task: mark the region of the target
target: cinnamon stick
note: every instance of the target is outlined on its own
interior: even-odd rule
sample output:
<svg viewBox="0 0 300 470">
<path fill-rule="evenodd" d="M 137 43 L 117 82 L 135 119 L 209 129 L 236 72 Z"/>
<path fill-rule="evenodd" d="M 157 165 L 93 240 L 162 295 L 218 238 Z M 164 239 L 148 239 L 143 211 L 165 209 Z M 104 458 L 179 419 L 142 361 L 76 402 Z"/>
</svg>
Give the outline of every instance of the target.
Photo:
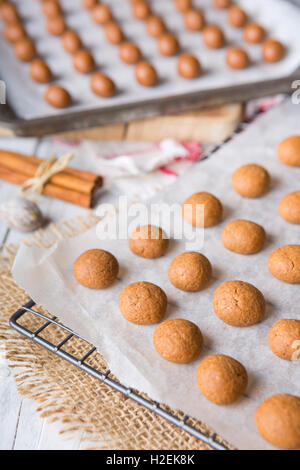
<svg viewBox="0 0 300 470">
<path fill-rule="evenodd" d="M 78 170 L 71 168 L 67 168 L 60 172 L 54 175 L 49 179 L 49 183 L 68 189 L 88 195 L 92 193 L 94 189 L 102 186 L 102 178 L 95 174 Z M 17 173 L 26 175 L 28 179 L 34 176 L 39 166 L 44 160 L 34 157 L 28 157 L 24 155 L 8 151 L 0 150 L 0 163 L 1 167 L 6 168 Z"/>
<path fill-rule="evenodd" d="M 69 202 L 80 206 L 86 208 L 90 208 L 92 204 L 93 191 L 89 194 L 81 193 L 80 192 L 58 186 L 50 182 L 46 183 L 43 189 L 42 194 Z M 4 180 L 10 183 L 21 185 L 28 180 L 28 176 L 25 175 L 1 166 L 0 167 L 0 179 Z"/>
</svg>

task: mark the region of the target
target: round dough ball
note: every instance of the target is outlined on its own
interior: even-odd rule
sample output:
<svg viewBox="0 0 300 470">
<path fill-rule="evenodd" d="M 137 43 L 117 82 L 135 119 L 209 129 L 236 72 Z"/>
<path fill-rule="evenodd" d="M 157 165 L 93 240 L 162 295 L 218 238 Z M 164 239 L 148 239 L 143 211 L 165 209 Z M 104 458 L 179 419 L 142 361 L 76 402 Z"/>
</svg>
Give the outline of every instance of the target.
<svg viewBox="0 0 300 470">
<path fill-rule="evenodd" d="M 268 336 L 269 347 L 275 355 L 283 359 L 287 360 L 292 361 L 295 354 L 300 347 L 300 320 L 288 319 L 283 319 L 276 322 L 271 329 Z"/>
<path fill-rule="evenodd" d="M 237 193 L 243 197 L 248 198 L 257 198 L 265 194 L 269 190 L 270 184 L 270 176 L 266 169 L 259 165 L 255 164 L 246 164 L 239 168 L 235 171 L 232 177 L 232 184 L 233 188 Z"/>
<path fill-rule="evenodd" d="M 14 46 L 14 49 L 16 57 L 21 61 L 25 62 L 29 62 L 35 58 L 36 54 L 36 48 L 34 42 L 30 39 L 25 37 L 16 42 Z"/>
<path fill-rule="evenodd" d="M 296 191 L 288 194 L 280 201 L 279 208 L 279 213 L 283 219 L 284 219 L 288 222 L 294 224 L 300 224 L 300 191 Z"/>
<path fill-rule="evenodd" d="M 166 32 L 166 26 L 162 18 L 158 16 L 154 15 L 151 15 L 147 20 L 146 27 L 148 35 L 152 37 L 157 38 L 161 35 Z"/>
<path fill-rule="evenodd" d="M 213 300 L 214 311 L 219 318 L 226 323 L 232 326 L 239 327 L 247 327 L 261 322 L 265 314 L 265 301 L 263 295 L 257 288 L 250 284 L 242 281 L 228 281 L 221 284 L 214 293 Z"/>
<path fill-rule="evenodd" d="M 207 192 L 200 192 L 194 194 L 187 198 L 183 204 L 182 209 L 182 215 L 185 221 L 191 225 L 195 227 L 205 227 L 205 228 L 214 226 L 221 222 L 223 212 L 223 208 L 220 200 L 213 195 Z"/>
<path fill-rule="evenodd" d="M 247 15 L 245 11 L 241 8 L 235 5 L 234 5 L 229 8 L 228 15 L 228 21 L 230 25 L 238 28 L 242 27 L 246 24 L 247 20 Z"/>
<path fill-rule="evenodd" d="M 98 0 L 82 0 L 82 4 L 84 8 L 91 10 L 98 4 Z"/>
<path fill-rule="evenodd" d="M 171 56 L 176 54 L 179 50 L 179 43 L 177 38 L 175 35 L 168 33 L 163 33 L 165 34 L 161 35 L 158 41 L 158 49 L 160 54 L 164 56 Z"/>
<path fill-rule="evenodd" d="M 132 8 L 132 12 L 134 17 L 140 20 L 146 20 L 151 14 L 151 9 L 147 1 L 141 0 L 137 0 L 133 3 Z"/>
<path fill-rule="evenodd" d="M 123 37 L 123 32 L 121 28 L 116 22 L 112 21 L 106 25 L 105 29 L 105 33 L 107 41 L 112 44 L 119 44 L 123 41 L 124 35 Z"/>
<path fill-rule="evenodd" d="M 222 236 L 222 240 L 224 247 L 233 252 L 245 255 L 253 254 L 261 251 L 264 245 L 266 237 L 265 231 L 263 227 L 253 222 L 245 220 L 235 220 L 226 225 L 223 231 Z"/>
<path fill-rule="evenodd" d="M 139 325 L 149 325 L 157 323 L 161 321 L 166 313 L 167 305 L 167 296 L 161 288 L 154 284 L 147 282 L 136 282 L 125 287 L 122 291 L 119 297 L 119 308 L 124 318 L 130 322 Z"/>
<path fill-rule="evenodd" d="M 67 27 L 64 18 L 60 15 L 55 15 L 57 16 L 50 17 L 48 18 L 47 25 L 48 32 L 52 35 L 57 36 L 62 36 L 64 32 L 65 32 Z"/>
<path fill-rule="evenodd" d="M 262 56 L 264 61 L 270 63 L 275 63 L 279 61 L 284 57 L 285 53 L 285 49 L 284 45 L 280 42 L 276 40 L 271 39 L 267 39 L 267 40 L 263 42 L 262 51 Z"/>
<path fill-rule="evenodd" d="M 264 38 L 266 33 L 264 28 L 260 25 L 256 23 L 249 23 L 249 24 L 245 26 L 243 33 L 245 41 L 247 42 L 256 44 L 262 42 Z"/>
<path fill-rule="evenodd" d="M 232 0 L 214 0 L 214 6 L 219 9 L 224 9 L 229 8 L 232 2 Z"/>
<path fill-rule="evenodd" d="M 56 85 L 52 85 L 47 88 L 47 89 L 44 96 L 46 102 L 53 107 L 58 108 L 65 108 L 71 105 L 71 97 L 67 90 L 60 86 Z"/>
<path fill-rule="evenodd" d="M 91 249 L 81 254 L 76 260 L 74 264 L 74 275 L 77 281 L 84 286 L 93 289 L 103 289 L 107 288 L 113 284 L 117 277 L 119 269 L 119 265 L 117 259 L 110 253 L 104 250 L 98 249 Z"/>
<path fill-rule="evenodd" d="M 111 21 L 113 17 L 111 10 L 108 5 L 101 4 L 97 4 L 92 10 L 92 17 L 93 21 L 97 23 L 97 24 L 104 25 Z"/>
<path fill-rule="evenodd" d="M 148 86 L 153 86 L 157 84 L 158 78 L 157 73 L 155 69 L 152 65 L 147 62 L 140 62 L 136 67 L 135 73 L 136 79 L 140 85 L 150 87 Z"/>
<path fill-rule="evenodd" d="M 239 47 L 231 47 L 227 50 L 226 57 L 226 62 L 229 67 L 233 69 L 243 69 L 249 66 L 250 60 L 247 52 L 243 49 Z"/>
<path fill-rule="evenodd" d="M 215 404 L 220 406 L 232 404 L 240 398 L 246 391 L 248 384 L 248 375 L 246 370 L 243 365 L 236 360 L 228 356 L 219 354 L 209 356 L 201 362 L 197 370 L 197 383 L 202 394 L 210 401 Z"/>
<path fill-rule="evenodd" d="M 57 16 L 62 14 L 62 11 L 60 5 L 57 0 L 44 0 L 42 4 L 42 9 L 44 14 L 49 17 Z"/>
<path fill-rule="evenodd" d="M 285 164 L 291 166 L 300 167 L 300 135 L 290 136 L 292 137 L 287 138 L 280 143 L 277 150 L 279 159 Z"/>
<path fill-rule="evenodd" d="M 30 67 L 30 75 L 33 80 L 39 83 L 48 83 L 52 80 L 52 75 L 51 71 L 49 67 L 42 59 L 36 58 L 31 62 Z"/>
<path fill-rule="evenodd" d="M 210 48 L 215 49 L 222 48 L 225 43 L 225 39 L 224 34 L 222 30 L 219 26 L 213 25 L 208 25 L 204 27 L 203 32 L 203 40 L 205 45 Z"/>
<path fill-rule="evenodd" d="M 139 62 L 141 58 L 141 52 L 138 46 L 133 43 L 129 42 L 124 42 L 120 47 L 119 52 L 119 56 L 121 60 L 127 64 L 135 64 Z"/>
<path fill-rule="evenodd" d="M 66 51 L 71 54 L 73 54 L 78 51 L 82 48 L 82 43 L 80 38 L 78 34 L 74 31 L 69 30 L 64 33 L 62 38 L 63 46 Z"/>
<path fill-rule="evenodd" d="M 257 409 L 255 415 L 255 424 L 260 435 L 269 443 L 281 449 L 292 450 L 300 449 L 300 398 L 296 396 L 285 394 L 277 394 L 264 401 Z"/>
<path fill-rule="evenodd" d="M 154 346 L 158 354 L 166 360 L 171 362 L 184 364 L 194 361 L 199 355 L 203 346 L 203 339 L 202 334 L 198 326 L 188 320 L 180 319 L 172 319 L 164 322 L 156 328 L 153 338 Z"/>
<path fill-rule="evenodd" d="M 202 254 L 195 252 L 186 252 L 175 257 L 169 268 L 168 274 L 171 284 L 178 289 L 189 292 L 194 292 L 199 291 L 206 287 L 210 281 L 212 276 L 212 267 L 210 261 Z"/>
<path fill-rule="evenodd" d="M 184 18 L 185 28 L 191 31 L 198 31 L 202 30 L 205 24 L 205 18 L 203 12 L 199 10 L 194 9 L 190 9 L 185 13 Z"/>
<path fill-rule="evenodd" d="M 15 43 L 21 39 L 26 37 L 26 31 L 24 27 L 21 22 L 17 21 L 14 22 L 6 24 L 3 34 L 6 40 L 12 43 Z"/>
<path fill-rule="evenodd" d="M 85 74 L 91 73 L 95 68 L 95 63 L 94 59 L 92 55 L 89 51 L 85 50 L 82 49 L 74 53 L 73 60 L 73 65 L 76 70 L 80 73 Z"/>
<path fill-rule="evenodd" d="M 4 22 L 9 23 L 17 21 L 21 21 L 20 20 L 17 8 L 14 4 L 7 2 L 6 2 L 1 5 L 0 12 L 2 19 Z"/>
<path fill-rule="evenodd" d="M 99 96 L 104 98 L 108 98 L 114 96 L 116 89 L 114 82 L 107 76 L 99 72 L 97 72 L 92 75 L 90 83 L 91 89 L 93 93 Z"/>
<path fill-rule="evenodd" d="M 175 0 L 175 4 L 178 11 L 182 12 L 186 12 L 188 10 L 192 7 L 192 0 Z"/>
<path fill-rule="evenodd" d="M 168 248 L 169 244 L 169 240 L 164 232 L 161 228 L 155 226 L 147 225 L 137 228 L 132 234 L 129 241 L 129 246 L 131 251 L 135 254 L 141 257 L 146 258 L 152 259 L 160 257 L 165 254 Z"/>
<path fill-rule="evenodd" d="M 292 284 L 300 284 L 300 245 L 286 245 L 276 250 L 269 256 L 268 261 L 268 267 L 271 274 L 278 279 L 284 282 Z"/>
<path fill-rule="evenodd" d="M 190 54 L 183 54 L 179 57 L 177 66 L 178 74 L 184 78 L 188 79 L 192 79 L 197 77 L 200 75 L 201 71 L 201 67 L 200 63 L 196 57 Z"/>
</svg>

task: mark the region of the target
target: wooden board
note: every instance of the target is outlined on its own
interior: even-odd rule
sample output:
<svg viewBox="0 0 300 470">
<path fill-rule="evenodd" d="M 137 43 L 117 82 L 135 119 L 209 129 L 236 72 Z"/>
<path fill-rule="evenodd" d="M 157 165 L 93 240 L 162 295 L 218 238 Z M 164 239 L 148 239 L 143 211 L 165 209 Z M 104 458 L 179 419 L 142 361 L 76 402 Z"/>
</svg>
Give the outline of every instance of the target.
<svg viewBox="0 0 300 470">
<path fill-rule="evenodd" d="M 168 137 L 172 137 L 181 140 L 195 140 L 205 144 L 217 144 L 226 139 L 240 123 L 243 117 L 243 104 L 231 104 L 219 107 L 191 112 L 187 112 L 168 116 L 163 116 L 146 120 L 138 121 L 127 124 L 123 124 L 61 134 L 65 138 L 75 139 L 116 140 L 147 141 L 158 141 Z"/>
</svg>

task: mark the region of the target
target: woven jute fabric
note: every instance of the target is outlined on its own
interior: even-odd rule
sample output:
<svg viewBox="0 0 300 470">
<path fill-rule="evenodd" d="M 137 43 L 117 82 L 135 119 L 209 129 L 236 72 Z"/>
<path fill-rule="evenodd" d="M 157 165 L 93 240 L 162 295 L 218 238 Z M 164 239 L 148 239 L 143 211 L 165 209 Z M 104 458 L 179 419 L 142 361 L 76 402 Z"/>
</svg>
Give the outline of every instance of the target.
<svg viewBox="0 0 300 470">
<path fill-rule="evenodd" d="M 1 346 L 4 350 L 10 367 L 15 369 L 14 375 L 18 390 L 22 394 L 36 401 L 40 415 L 50 421 L 61 421 L 61 434 L 67 434 L 71 437 L 72 433 L 80 431 L 86 434 L 90 447 L 97 449 L 136 450 L 156 449 L 161 450 L 204 450 L 209 448 L 200 441 L 173 425 L 106 385 L 22 336 L 9 326 L 9 317 L 29 300 L 27 294 L 15 284 L 10 271 L 17 250 L 17 246 L 5 245 L 0 258 L 0 332 Z M 58 240 L 70 238 L 83 232 L 97 223 L 97 219 L 92 215 L 82 218 L 78 218 L 63 223 L 58 226 L 52 225 L 46 229 L 38 231 L 22 242 L 30 246 L 36 245 L 47 249 Z M 67 351 L 80 359 L 90 348 L 86 342 L 74 337 L 66 344 Z M 42 332 L 41 336 L 58 345 L 65 335 L 60 328 L 52 325 Z M 106 362 L 100 354 L 95 352 L 88 359 L 87 363 L 103 373 L 107 370 Z M 21 319 L 22 325 L 35 332 L 41 325 L 42 320 L 26 313 Z M 202 423 L 189 418 L 189 423 L 209 435 L 213 434 L 212 430 Z M 50 314 L 38 306 L 39 310 L 48 316 Z M 182 417 L 181 413 L 173 411 L 177 416 Z"/>
</svg>

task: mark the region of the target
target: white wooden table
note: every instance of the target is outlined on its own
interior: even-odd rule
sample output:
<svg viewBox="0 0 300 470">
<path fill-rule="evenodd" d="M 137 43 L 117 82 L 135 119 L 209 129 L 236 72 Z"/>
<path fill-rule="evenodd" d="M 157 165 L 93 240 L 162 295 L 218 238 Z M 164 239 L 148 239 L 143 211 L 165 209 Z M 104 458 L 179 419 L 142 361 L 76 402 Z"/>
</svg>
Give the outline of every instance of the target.
<svg viewBox="0 0 300 470">
<path fill-rule="evenodd" d="M 49 424 L 36 413 L 36 406 L 34 402 L 18 394 L 13 376 L 4 359 L 0 355 L 0 450 L 47 450 L 62 449 L 66 450 L 87 448 L 88 444 L 80 434 L 70 440 L 59 434 L 60 423 Z M 31 139 L 1 138 L 0 147 L 23 153 L 34 154 L 42 157 L 46 155 L 49 147 L 49 141 L 45 140 Z M 69 218 L 84 212 L 86 210 L 58 201 L 54 201 L 49 198 L 42 198 L 40 205 L 43 212 L 50 216 L 53 222 Z M 0 247 L 4 243 L 13 243 L 17 244 L 24 235 L 8 229 L 0 221 Z M 17 196 L 19 187 L 0 181 L 0 202 Z"/>
</svg>

